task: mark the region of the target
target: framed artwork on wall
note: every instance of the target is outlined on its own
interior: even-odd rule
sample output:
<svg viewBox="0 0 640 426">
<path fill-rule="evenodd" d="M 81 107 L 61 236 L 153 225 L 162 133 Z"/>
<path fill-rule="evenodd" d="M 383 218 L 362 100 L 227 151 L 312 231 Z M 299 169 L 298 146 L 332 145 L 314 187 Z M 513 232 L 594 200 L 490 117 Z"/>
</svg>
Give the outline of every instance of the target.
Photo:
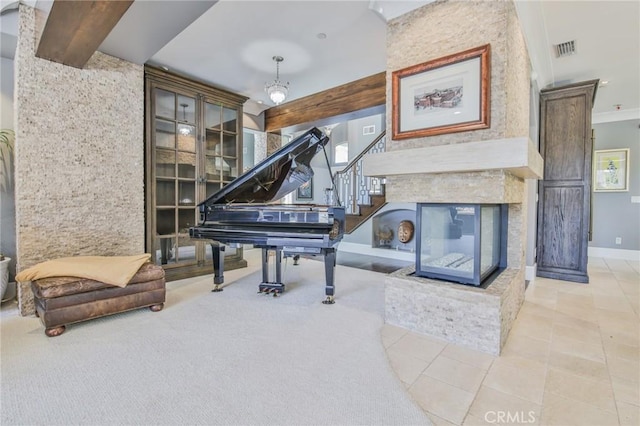
<svg viewBox="0 0 640 426">
<path fill-rule="evenodd" d="M 312 178 L 304 184 L 297 188 L 296 193 L 296 200 L 312 200 L 313 198 L 313 178 Z"/>
<path fill-rule="evenodd" d="M 623 149 L 618 149 L 598 150 L 594 151 L 593 166 L 593 192 L 623 192 L 629 190 L 629 151 L 628 147 Z"/>
<path fill-rule="evenodd" d="M 488 128 L 490 127 L 490 44 L 482 46 L 396 71 L 392 72 L 392 139 L 406 139 Z"/>
</svg>

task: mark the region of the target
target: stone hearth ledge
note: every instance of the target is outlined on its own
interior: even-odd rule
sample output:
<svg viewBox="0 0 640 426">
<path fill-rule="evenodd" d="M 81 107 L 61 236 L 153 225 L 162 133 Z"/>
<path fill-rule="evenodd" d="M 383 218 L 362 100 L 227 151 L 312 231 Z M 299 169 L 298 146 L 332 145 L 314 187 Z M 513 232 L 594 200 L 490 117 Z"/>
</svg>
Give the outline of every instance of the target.
<svg viewBox="0 0 640 426">
<path fill-rule="evenodd" d="M 523 179 L 543 179 L 543 159 L 527 136 L 514 138 L 487 140 L 400 150 L 365 155 L 363 159 L 363 175 L 368 176 L 381 176 L 386 177 L 396 175 L 433 173 L 448 173 L 499 170 L 505 170 Z"/>
<path fill-rule="evenodd" d="M 415 266 L 410 266 L 389 274 L 385 280 L 385 319 L 386 323 L 442 339 L 490 354 L 499 355 L 524 299 L 525 282 L 523 269 L 505 268 L 486 289 L 415 276 Z"/>
</svg>

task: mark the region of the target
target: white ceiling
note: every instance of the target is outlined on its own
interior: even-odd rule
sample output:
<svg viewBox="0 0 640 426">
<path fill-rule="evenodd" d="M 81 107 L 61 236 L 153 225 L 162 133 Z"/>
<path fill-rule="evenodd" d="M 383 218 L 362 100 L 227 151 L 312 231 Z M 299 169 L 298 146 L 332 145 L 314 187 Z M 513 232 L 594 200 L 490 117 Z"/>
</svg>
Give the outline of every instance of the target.
<svg viewBox="0 0 640 426">
<path fill-rule="evenodd" d="M 386 23 L 368 7 L 369 1 L 233 1 L 221 0 L 150 58 L 149 63 L 166 66 L 172 70 L 212 82 L 222 87 L 250 97 L 251 101 L 262 102 L 261 110 L 273 106 L 264 90 L 265 83 L 275 80 L 276 66 L 272 56 L 281 56 L 285 59 L 280 65 L 280 79 L 290 83 L 288 100 L 302 97 L 386 70 L 385 46 Z M 326 35 L 325 39 L 318 38 L 321 33 Z"/>
<path fill-rule="evenodd" d="M 162 1 L 137 0 L 98 50 L 136 62 L 164 66 L 173 71 L 188 75 L 249 97 L 246 111 L 257 113 L 272 106 L 264 91 L 264 85 L 275 78 L 274 54 L 285 57 L 280 68 L 280 79 L 290 82 L 289 101 L 386 70 L 386 21 L 432 1 L 357 0 L 343 1 L 319 0 L 275 1 L 271 0 L 253 1 L 236 0 Z M 640 116 L 640 1 L 543 1 L 517 0 L 516 5 L 539 88 L 592 79 L 608 80 L 609 84 L 598 89 L 593 113 Z M 576 40 L 576 55 L 556 59 L 553 44 Z M 5 30 L 7 13 L 3 13 L 2 29 L 3 45 L 14 35 Z M 50 8 L 50 0 L 37 0 L 36 7 Z M 318 38 L 319 33 L 326 33 L 326 38 Z M 4 7 L 9 2 L 1 0 Z"/>
<path fill-rule="evenodd" d="M 538 75 L 538 84 L 541 88 L 594 79 L 609 82 L 598 88 L 593 113 L 600 115 L 610 114 L 626 118 L 640 118 L 640 1 L 604 1 L 516 1 L 516 5 L 534 69 Z M 554 45 L 575 39 L 576 51 L 574 55 L 559 58 L 555 56 Z"/>
</svg>

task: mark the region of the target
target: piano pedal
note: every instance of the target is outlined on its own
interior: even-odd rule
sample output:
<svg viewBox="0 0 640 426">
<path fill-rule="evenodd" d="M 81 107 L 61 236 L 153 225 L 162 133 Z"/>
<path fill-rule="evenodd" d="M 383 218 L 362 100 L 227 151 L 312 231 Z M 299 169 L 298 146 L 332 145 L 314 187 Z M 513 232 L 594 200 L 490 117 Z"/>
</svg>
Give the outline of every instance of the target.
<svg viewBox="0 0 640 426">
<path fill-rule="evenodd" d="M 277 294 L 285 292 L 284 291 L 284 284 L 272 283 L 262 283 L 264 284 L 260 284 L 258 289 L 258 293 L 268 294 L 272 294 L 273 296 L 277 296 Z"/>
<path fill-rule="evenodd" d="M 334 298 L 334 296 L 327 296 L 327 298 L 323 301 L 321 302 L 324 304 L 333 304 L 335 303 Z"/>
</svg>

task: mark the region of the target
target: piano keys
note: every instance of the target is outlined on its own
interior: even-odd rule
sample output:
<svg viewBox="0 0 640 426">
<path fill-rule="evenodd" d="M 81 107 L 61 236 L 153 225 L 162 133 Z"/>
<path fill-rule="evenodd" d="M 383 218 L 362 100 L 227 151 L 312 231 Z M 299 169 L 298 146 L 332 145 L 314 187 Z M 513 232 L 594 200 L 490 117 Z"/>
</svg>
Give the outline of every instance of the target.
<svg viewBox="0 0 640 426">
<path fill-rule="evenodd" d="M 281 261 L 283 256 L 307 254 L 324 256 L 325 269 L 325 304 L 334 303 L 334 275 L 337 247 L 343 236 L 345 227 L 345 211 L 343 207 L 308 204 L 277 204 L 278 200 L 310 180 L 314 173 L 310 165 L 313 157 L 324 148 L 329 139 L 318 128 L 312 128 L 246 172 L 198 205 L 200 216 L 199 225 L 189 229 L 190 238 L 209 240 L 212 248 L 214 264 L 214 291 L 222 291 L 221 286 L 224 282 L 224 246 L 232 244 L 249 244 L 262 249 L 262 281 L 258 287 L 259 292 L 277 295 L 283 292 L 285 287 L 282 277 Z M 269 270 L 270 252 L 274 252 L 275 278 L 271 280 Z"/>
</svg>

